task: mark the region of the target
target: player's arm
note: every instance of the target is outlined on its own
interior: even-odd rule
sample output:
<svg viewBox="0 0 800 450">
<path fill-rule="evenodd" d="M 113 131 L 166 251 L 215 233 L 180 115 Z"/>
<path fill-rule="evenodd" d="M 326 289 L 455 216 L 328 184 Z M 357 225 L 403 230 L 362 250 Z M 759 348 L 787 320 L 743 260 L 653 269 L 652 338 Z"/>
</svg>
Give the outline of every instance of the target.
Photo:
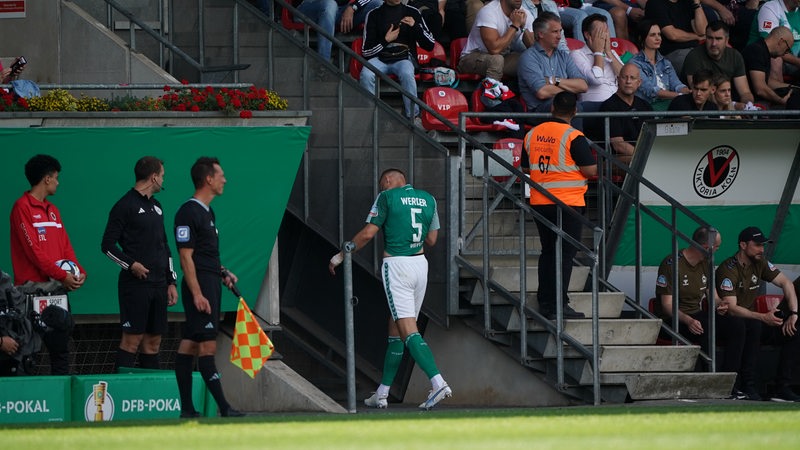
<svg viewBox="0 0 800 450">
<path fill-rule="evenodd" d="M 772 281 L 773 284 L 781 288 L 784 294 L 784 300 L 787 303 L 789 314 L 783 322 L 782 327 L 783 335 L 792 336 L 797 332 L 798 308 L 798 302 L 793 283 L 782 273 L 779 273 Z"/>
<path fill-rule="evenodd" d="M 179 254 L 180 262 L 184 277 L 184 280 L 193 298 L 194 304 L 198 311 L 210 314 L 211 310 L 209 301 L 204 297 L 197 278 L 196 270 L 192 256 L 194 249 L 189 247 L 179 248 Z"/>
<path fill-rule="evenodd" d="M 365 246 L 368 242 L 372 240 L 379 230 L 379 227 L 368 222 L 351 240 L 355 245 L 353 252 L 357 251 Z M 344 256 L 342 251 L 341 251 L 332 257 L 329 263 L 329 270 L 332 275 L 335 275 L 335 270 L 343 261 Z"/>
<path fill-rule="evenodd" d="M 678 318 L 679 322 L 687 326 L 690 332 L 696 335 L 701 335 L 704 331 L 701 323 L 697 320 L 688 315 L 682 311 L 678 310 Z M 671 318 L 673 317 L 673 295 L 661 295 L 661 301 L 662 311 Z"/>
</svg>

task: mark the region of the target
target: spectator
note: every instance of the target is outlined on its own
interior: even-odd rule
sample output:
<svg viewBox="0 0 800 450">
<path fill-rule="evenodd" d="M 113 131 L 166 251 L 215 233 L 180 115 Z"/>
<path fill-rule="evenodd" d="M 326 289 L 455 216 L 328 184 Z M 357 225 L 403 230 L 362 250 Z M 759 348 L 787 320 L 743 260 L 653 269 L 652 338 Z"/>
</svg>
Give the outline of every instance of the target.
<svg viewBox="0 0 800 450">
<path fill-rule="evenodd" d="M 640 69 L 634 63 L 627 63 L 621 69 L 618 78 L 618 90 L 600 105 L 600 112 L 615 112 L 652 111 L 650 104 L 635 95 L 641 84 Z M 610 117 L 609 122 L 609 141 L 611 149 L 618 157 L 622 161 L 629 163 L 634 153 L 635 145 L 641 129 L 642 119 L 637 117 Z"/>
<path fill-rule="evenodd" d="M 683 70 L 684 75 L 690 85 L 692 84 L 691 74 L 703 69 L 707 69 L 726 76 L 732 83 L 735 90 L 733 98 L 744 103 L 754 101 L 747 79 L 744 62 L 741 54 L 735 49 L 728 47 L 729 35 L 728 25 L 721 21 L 716 21 L 709 24 L 706 29 L 706 39 L 704 44 L 691 50 L 685 60 Z"/>
<path fill-rule="evenodd" d="M 700 40 L 704 39 L 704 33 L 707 23 L 706 17 L 699 0 L 649 0 L 645 9 L 646 17 L 660 26 L 662 34 L 662 42 L 661 51 L 670 62 L 679 74 L 682 73 L 683 61 L 691 49 L 699 45 Z"/>
<path fill-rule="evenodd" d="M 644 0 L 633 1 L 631 0 L 598 0 L 593 3 L 594 7 L 603 9 L 609 12 L 613 19 L 614 26 L 616 31 L 616 37 L 628 40 L 632 40 L 629 31 L 631 21 L 637 23 L 645 17 L 645 8 L 648 1 Z"/>
<path fill-rule="evenodd" d="M 407 5 L 418 9 L 433 37 L 436 41 L 440 41 L 445 15 L 445 8 L 446 0 L 408 0 Z"/>
<path fill-rule="evenodd" d="M 743 336 L 731 334 L 729 330 L 738 319 L 730 320 L 727 314 L 727 304 L 721 302 L 714 289 L 709 291 L 710 267 L 707 255 L 718 250 L 721 243 L 720 233 L 715 233 L 714 244 L 710 245 L 711 230 L 706 227 L 698 227 L 692 235 L 693 244 L 679 251 L 676 265 L 671 254 L 662 261 L 657 271 L 655 314 L 663 319 L 667 326 L 672 327 L 674 311 L 674 301 L 678 302 L 679 334 L 694 343 L 700 344 L 703 351 L 708 353 L 710 349 L 709 336 L 708 312 L 703 310 L 703 303 L 713 296 L 716 307 L 716 336 L 724 338 L 730 348 L 740 348 L 744 345 Z M 719 369 L 724 372 L 738 371 L 740 358 L 730 356 L 735 353 L 725 351 Z M 678 297 L 676 301 L 673 282 L 676 268 L 680 286 L 677 291 Z"/>
<path fill-rule="evenodd" d="M 611 49 L 610 38 L 605 16 L 598 14 L 593 14 L 582 23 L 582 32 L 586 41 L 587 45 L 570 53 L 571 58 L 589 86 L 587 90 L 578 97 L 584 106 L 583 110 L 587 111 L 586 102 L 594 102 L 597 106 L 589 109 L 596 111 L 599 104 L 609 98 L 617 89 L 617 78 L 622 67 L 622 63 L 615 51 Z"/>
<path fill-rule="evenodd" d="M 11 255 L 15 286 L 25 285 L 19 289 L 26 293 L 42 292 L 57 295 L 81 288 L 86 280 L 86 272 L 78 262 L 73 248 L 62 222 L 58 208 L 46 199 L 56 193 L 59 185 L 60 163 L 50 155 L 36 155 L 25 164 L 25 176 L 32 187 L 15 202 L 11 212 Z M 73 321 L 69 311 L 64 312 L 57 306 L 49 306 L 42 312 L 44 317 L 49 307 L 61 315 L 59 324 L 45 323 L 49 326 L 42 336 L 48 350 L 52 375 L 69 375 L 69 340 Z M 76 275 L 63 269 L 56 263 L 61 260 L 73 261 L 81 271 Z"/>
<path fill-rule="evenodd" d="M 338 30 L 345 34 L 355 30 L 364 23 L 369 12 L 381 5 L 382 0 L 303 0 L 297 8 L 302 14 L 307 16 L 324 30 L 333 35 Z M 317 46 L 318 52 L 325 60 L 330 60 L 332 44 L 330 40 L 319 36 Z"/>
<path fill-rule="evenodd" d="M 660 26 L 645 18 L 639 25 L 640 35 L 642 36 L 640 53 L 634 56 L 631 61 L 640 68 L 642 82 L 636 94 L 650 103 L 654 110 L 666 110 L 671 100 L 682 94 L 688 94 L 691 90 L 679 78 L 672 64 L 659 51 L 662 41 Z"/>
<path fill-rule="evenodd" d="M 1 61 L 0 63 L 0 84 L 7 84 L 18 77 L 24 69 L 26 63 L 24 58 L 20 56 L 21 57 L 17 57 L 11 67 L 7 68 L 3 68 Z"/>
<path fill-rule="evenodd" d="M 763 4 L 763 6 L 759 9 L 756 24 L 752 29 L 749 42 L 752 43 L 759 37 L 765 37 L 776 27 L 782 26 L 790 29 L 795 39 L 790 52 L 782 56 L 784 67 L 784 73 L 796 78 L 800 75 L 800 39 L 797 39 L 800 35 L 800 1 L 796 0 L 770 0 Z"/>
<path fill-rule="evenodd" d="M 739 51 L 742 51 L 747 42 L 753 20 L 755 19 L 759 5 L 759 0 L 701 0 L 708 21 L 721 20 L 730 27 L 730 36 L 731 45 Z"/>
<path fill-rule="evenodd" d="M 586 42 L 581 27 L 584 20 L 591 14 L 601 14 L 606 17 L 610 37 L 617 37 L 613 19 L 610 13 L 604 9 L 595 7 L 591 3 L 580 0 L 559 0 L 555 2 L 558 6 L 558 13 L 561 18 L 563 27 L 570 30 L 572 37 L 579 40 L 585 44 Z"/>
<path fill-rule="evenodd" d="M 740 102 L 736 102 L 732 100 L 731 85 L 730 80 L 724 75 L 720 74 L 716 74 L 712 83 L 714 86 L 714 93 L 712 100 L 717 106 L 718 110 L 723 111 L 733 111 L 745 109 L 746 105 Z M 742 116 L 736 115 L 723 115 L 719 118 L 726 119 L 738 119 Z"/>
<path fill-rule="evenodd" d="M 732 356 L 740 356 L 740 365 L 736 382 L 739 389 L 748 400 L 760 400 L 761 396 L 756 387 L 755 369 L 762 342 L 778 346 L 780 350 L 778 369 L 775 379 L 775 389 L 770 400 L 782 402 L 799 402 L 800 398 L 790 388 L 794 364 L 797 359 L 800 342 L 797 331 L 798 309 L 797 298 L 793 284 L 786 276 L 764 257 L 764 244 L 772 242 L 757 227 L 747 227 L 739 234 L 738 251 L 719 265 L 716 271 L 716 285 L 717 291 L 722 300 L 728 307 L 728 314 L 742 319 L 732 334 L 744 336 L 744 347 L 739 349 L 727 347 L 726 352 L 740 352 Z M 755 297 L 762 291 L 761 280 L 769 282 L 782 289 L 784 298 L 778 308 L 764 313 L 756 312 Z"/>
<path fill-rule="evenodd" d="M 494 0 L 485 5 L 478 13 L 469 34 L 467 43 L 462 52 L 457 69 L 462 72 L 478 74 L 482 76 L 499 80 L 506 76 L 516 76 L 520 54 L 534 43 L 534 35 L 532 27 L 534 16 L 522 6 L 522 0 Z"/>
<path fill-rule="evenodd" d="M 760 38 L 746 47 L 744 54 L 744 61 L 750 84 L 758 100 L 767 102 L 773 105 L 782 105 L 789 109 L 800 109 L 800 93 L 783 81 L 783 64 L 780 57 L 790 52 L 794 41 L 791 29 L 781 26 L 772 28 L 772 29 L 766 38 Z"/>
<path fill-rule="evenodd" d="M 559 8 L 555 1 L 551 0 L 523 0 L 522 6 L 528 11 L 532 13 L 534 21 L 542 13 L 546 11 L 556 14 L 560 17 L 560 13 L 563 8 Z M 566 35 L 563 29 L 561 35 L 562 38 L 559 44 L 559 48 L 563 50 L 569 50 L 569 49 L 566 43 Z M 580 35 L 580 25 L 575 31 Z M 562 18 L 562 24 L 566 26 L 563 22 Z M 582 36 L 580 40 L 583 40 Z"/>
<path fill-rule="evenodd" d="M 382 73 L 397 76 L 403 89 L 409 94 L 416 96 L 417 86 L 414 77 L 417 45 L 428 51 L 433 49 L 435 42 L 419 11 L 412 7 L 402 4 L 401 0 L 385 0 L 383 4 L 370 13 L 364 30 L 363 56 Z M 376 85 L 375 81 L 376 75 L 373 71 L 365 66 L 360 73 L 360 84 L 370 92 L 375 92 Z M 404 94 L 403 99 L 405 116 L 414 120 L 419 114 L 417 106 Z"/>
<path fill-rule="evenodd" d="M 468 36 L 469 29 L 466 24 L 467 4 L 466 0 L 446 0 L 445 9 L 445 16 L 443 26 L 443 34 L 442 38 L 443 42 L 448 43 L 454 40 Z"/>
<path fill-rule="evenodd" d="M 693 75 L 692 89 L 690 94 L 684 94 L 674 98 L 669 104 L 668 111 L 717 111 L 717 105 L 710 100 L 714 93 L 713 78 L 713 73 L 708 70 L 701 70 Z"/>
<path fill-rule="evenodd" d="M 561 39 L 561 22 L 558 16 L 549 12 L 545 12 L 536 19 L 533 26 L 536 42 L 522 54 L 519 61 L 518 78 L 521 94 L 529 111 L 549 112 L 553 97 L 560 92 L 567 91 L 577 95 L 587 91 L 588 85 L 570 56 L 569 52 L 558 49 L 558 44 Z"/>
</svg>

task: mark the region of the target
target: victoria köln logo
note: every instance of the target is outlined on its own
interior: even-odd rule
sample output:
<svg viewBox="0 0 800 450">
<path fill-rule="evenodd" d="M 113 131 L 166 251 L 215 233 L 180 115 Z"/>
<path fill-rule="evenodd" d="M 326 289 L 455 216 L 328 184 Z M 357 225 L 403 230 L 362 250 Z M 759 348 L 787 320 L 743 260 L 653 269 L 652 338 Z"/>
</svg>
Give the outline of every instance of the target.
<svg viewBox="0 0 800 450">
<path fill-rule="evenodd" d="M 693 175 L 693 183 L 695 191 L 701 197 L 710 199 L 721 195 L 730 188 L 739 172 L 739 157 L 737 152 L 734 148 L 724 145 L 713 148 L 705 154 L 704 154 L 697 165 Z"/>
<path fill-rule="evenodd" d="M 85 404 L 84 412 L 86 422 L 112 421 L 114 413 L 114 401 L 107 389 L 109 384 L 104 381 L 100 381 L 93 386 L 92 392 L 88 397 Z"/>
</svg>

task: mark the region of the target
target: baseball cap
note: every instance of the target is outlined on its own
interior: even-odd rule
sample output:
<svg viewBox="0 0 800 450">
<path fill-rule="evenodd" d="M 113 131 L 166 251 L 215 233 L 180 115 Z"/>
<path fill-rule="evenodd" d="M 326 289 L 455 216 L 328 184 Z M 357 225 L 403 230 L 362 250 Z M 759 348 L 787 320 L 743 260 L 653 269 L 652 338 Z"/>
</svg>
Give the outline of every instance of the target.
<svg viewBox="0 0 800 450">
<path fill-rule="evenodd" d="M 753 241 L 757 243 L 772 243 L 773 241 L 766 237 L 759 228 L 755 227 L 748 227 L 740 232 L 739 237 L 739 242 L 746 242 Z"/>
</svg>

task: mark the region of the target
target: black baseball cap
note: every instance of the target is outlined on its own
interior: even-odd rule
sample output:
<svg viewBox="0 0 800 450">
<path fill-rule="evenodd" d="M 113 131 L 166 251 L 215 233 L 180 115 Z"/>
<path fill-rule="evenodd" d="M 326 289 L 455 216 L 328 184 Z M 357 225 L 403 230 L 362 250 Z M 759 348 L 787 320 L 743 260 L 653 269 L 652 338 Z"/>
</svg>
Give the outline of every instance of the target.
<svg viewBox="0 0 800 450">
<path fill-rule="evenodd" d="M 760 244 L 767 243 L 772 243 L 773 241 L 766 237 L 759 228 L 755 227 L 747 227 L 740 232 L 739 237 L 739 242 L 746 242 L 753 241 Z"/>
</svg>

